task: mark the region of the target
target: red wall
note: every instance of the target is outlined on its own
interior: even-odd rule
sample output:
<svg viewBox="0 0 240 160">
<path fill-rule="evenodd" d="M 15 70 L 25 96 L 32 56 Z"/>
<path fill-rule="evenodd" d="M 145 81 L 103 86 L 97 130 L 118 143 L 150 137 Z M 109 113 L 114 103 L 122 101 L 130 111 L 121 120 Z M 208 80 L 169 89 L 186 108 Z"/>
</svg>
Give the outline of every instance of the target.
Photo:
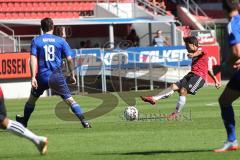
<svg viewBox="0 0 240 160">
<path fill-rule="evenodd" d="M 208 58 L 208 65 L 213 67 L 213 68 L 219 65 L 220 65 L 220 53 L 219 46 L 202 46 L 203 50 L 205 50 L 207 52 Z M 207 78 L 207 83 L 213 84 L 214 82 L 212 78 L 208 75 Z M 220 71 L 216 76 L 219 81 L 221 81 L 221 76 Z"/>
</svg>

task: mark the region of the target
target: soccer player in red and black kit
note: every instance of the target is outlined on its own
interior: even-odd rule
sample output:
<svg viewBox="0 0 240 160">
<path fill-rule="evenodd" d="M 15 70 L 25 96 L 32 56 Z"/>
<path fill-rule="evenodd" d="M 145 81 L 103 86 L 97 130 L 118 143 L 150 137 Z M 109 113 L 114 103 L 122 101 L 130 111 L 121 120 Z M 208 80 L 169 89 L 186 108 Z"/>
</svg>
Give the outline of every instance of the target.
<svg viewBox="0 0 240 160">
<path fill-rule="evenodd" d="M 186 43 L 186 48 L 189 53 L 188 52 L 188 57 L 192 59 L 191 71 L 186 75 L 178 82 L 174 83 L 168 88 L 164 90 L 157 95 L 153 96 L 141 97 L 141 99 L 145 102 L 147 102 L 153 105 L 156 104 L 156 101 L 167 98 L 173 94 L 176 90 L 179 94 L 179 98 L 178 101 L 176 105 L 176 111 L 173 112 L 170 116 L 170 117 L 175 118 L 178 116 L 181 110 L 184 106 L 186 102 L 186 98 L 187 94 L 190 94 L 195 95 L 198 89 L 200 89 L 205 83 L 206 78 L 208 73 L 211 77 L 212 77 L 215 83 L 215 88 L 219 88 L 221 85 L 213 73 L 212 70 L 208 70 L 208 60 L 207 53 L 199 47 L 197 38 L 193 36 L 192 36 L 184 38 L 185 45 Z"/>
<path fill-rule="evenodd" d="M 9 119 L 7 117 L 6 110 L 4 102 L 4 98 L 3 93 L 1 87 L 0 88 L 0 125 L 2 129 L 6 129 L 6 130 L 15 134 L 21 137 L 23 137 L 30 140 L 31 141 L 35 144 L 41 154 L 43 155 L 47 153 L 47 147 L 48 141 L 46 137 L 44 137 L 36 135 L 26 128 L 20 123 Z"/>
</svg>

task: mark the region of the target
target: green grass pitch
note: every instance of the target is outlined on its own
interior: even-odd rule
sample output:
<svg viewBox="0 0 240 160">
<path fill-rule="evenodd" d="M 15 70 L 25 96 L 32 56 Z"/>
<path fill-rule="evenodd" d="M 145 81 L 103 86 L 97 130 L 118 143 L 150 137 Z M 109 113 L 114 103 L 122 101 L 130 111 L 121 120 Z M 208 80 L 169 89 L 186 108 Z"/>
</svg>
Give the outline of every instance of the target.
<svg viewBox="0 0 240 160">
<path fill-rule="evenodd" d="M 49 137 L 49 150 L 47 156 L 40 156 L 34 145 L 25 140 L 4 131 L 0 131 L 0 159 L 33 160 L 37 159 L 46 160 L 128 160 L 150 160 L 154 159 L 163 160 L 198 160 L 215 159 L 213 160 L 239 159 L 240 151 L 224 153 L 213 153 L 212 150 L 222 145 L 226 138 L 225 132 L 220 115 L 220 111 L 217 102 L 218 97 L 221 93 L 223 89 L 217 90 L 212 87 L 205 87 L 195 96 L 188 96 L 186 105 L 183 111 L 184 116 L 180 120 L 154 119 L 148 119 L 132 122 L 128 122 L 122 119 L 123 111 L 127 104 L 119 98 L 118 106 L 111 112 L 95 119 L 91 120 L 92 129 L 83 129 L 79 122 L 69 122 L 60 120 L 56 117 L 54 109 L 57 103 L 61 101 L 60 97 L 41 98 L 38 102 L 35 111 L 32 116 L 29 123 L 29 128 L 36 133 Z M 136 104 L 141 116 L 146 115 L 162 114 L 170 113 L 174 108 L 178 96 L 175 92 L 174 96 L 159 102 L 156 107 L 141 102 L 139 98 L 136 99 Z M 24 103 L 26 100 L 6 100 L 8 115 L 10 118 L 14 119 L 16 113 L 22 113 Z M 91 110 L 99 105 L 103 101 L 86 96 L 74 96 L 81 105 L 85 111 Z M 240 105 L 239 100 L 234 104 L 237 128 L 237 133 L 239 138 L 239 119 Z M 132 93 L 127 93 L 130 99 Z"/>
</svg>

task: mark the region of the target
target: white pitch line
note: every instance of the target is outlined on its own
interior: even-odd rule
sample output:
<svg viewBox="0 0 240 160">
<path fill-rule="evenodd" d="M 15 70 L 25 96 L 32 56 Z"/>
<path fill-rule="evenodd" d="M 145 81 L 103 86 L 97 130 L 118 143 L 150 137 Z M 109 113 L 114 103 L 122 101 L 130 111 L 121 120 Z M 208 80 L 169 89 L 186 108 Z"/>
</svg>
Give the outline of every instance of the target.
<svg viewBox="0 0 240 160">
<path fill-rule="evenodd" d="M 213 102 L 211 103 L 204 104 L 207 106 L 219 106 L 218 102 Z M 233 104 L 233 106 L 240 106 L 240 104 Z"/>
<path fill-rule="evenodd" d="M 216 106 L 220 105 L 216 102 L 211 102 L 213 103 L 207 103 L 206 106 Z"/>
</svg>

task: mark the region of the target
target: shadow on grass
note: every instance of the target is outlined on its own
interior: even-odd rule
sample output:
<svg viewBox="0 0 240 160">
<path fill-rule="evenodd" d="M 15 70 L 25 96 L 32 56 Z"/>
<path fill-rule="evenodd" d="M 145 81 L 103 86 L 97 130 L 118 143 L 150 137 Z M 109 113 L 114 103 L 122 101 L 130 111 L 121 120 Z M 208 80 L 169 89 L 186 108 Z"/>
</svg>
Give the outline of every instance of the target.
<svg viewBox="0 0 240 160">
<path fill-rule="evenodd" d="M 98 155 L 149 155 L 164 154 L 171 154 L 186 153 L 192 153 L 199 152 L 197 153 L 206 152 L 211 152 L 214 150 L 160 150 L 156 151 L 144 151 L 134 152 L 118 153 L 102 153 Z"/>
<path fill-rule="evenodd" d="M 183 153 L 187 153 L 202 152 L 210 152 L 213 150 L 161 150 L 157 151 L 148 151 L 136 152 L 132 152 L 122 153 L 122 155 L 147 155 L 162 154 L 170 154 Z"/>
<path fill-rule="evenodd" d="M 28 152 L 24 153 L 11 153 L 9 150 L 9 153 L 2 154 L 1 152 L 0 158 L 1 160 L 10 159 L 17 160 L 15 159 L 22 160 L 20 159 L 24 160 L 29 159 L 34 159 L 44 157 L 37 152 L 35 153 L 26 153 Z"/>
</svg>

